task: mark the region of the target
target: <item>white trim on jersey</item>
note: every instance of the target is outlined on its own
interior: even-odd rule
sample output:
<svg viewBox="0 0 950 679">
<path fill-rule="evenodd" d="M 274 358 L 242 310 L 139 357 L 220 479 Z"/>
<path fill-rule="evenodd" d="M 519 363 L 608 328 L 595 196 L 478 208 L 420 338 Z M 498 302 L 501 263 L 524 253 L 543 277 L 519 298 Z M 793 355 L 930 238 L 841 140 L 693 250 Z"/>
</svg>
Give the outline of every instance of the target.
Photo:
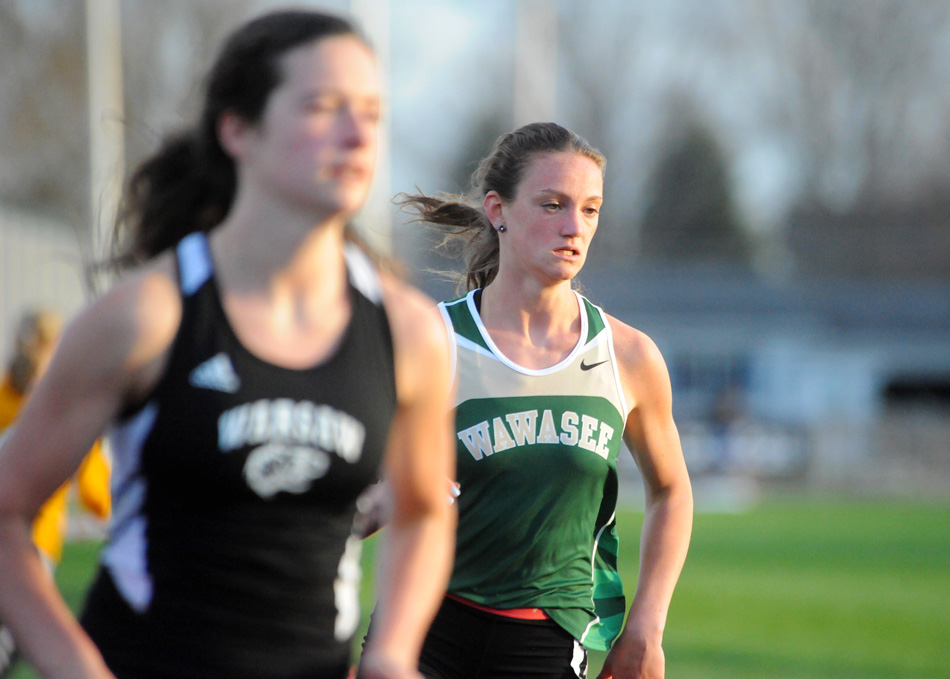
<svg viewBox="0 0 950 679">
<path fill-rule="evenodd" d="M 142 513 L 147 487 L 145 479 L 140 475 L 141 452 L 144 441 L 152 430 L 158 414 L 158 406 L 154 403 L 150 403 L 129 422 L 116 426 L 110 431 L 109 440 L 113 458 L 112 484 L 113 514 L 111 525 L 111 540 L 103 551 L 101 561 L 109 569 L 118 590 L 135 611 L 144 612 L 152 601 L 153 584 L 147 570 L 146 557 L 147 542 L 146 538 L 147 520 Z"/>
<path fill-rule="evenodd" d="M 596 558 L 599 545 L 602 536 L 604 532 L 616 519 L 616 511 L 615 511 L 608 520 L 598 531 L 595 537 L 591 554 L 591 582 L 594 582 L 594 571 L 596 567 Z M 596 615 L 593 620 L 589 623 L 584 632 L 581 636 L 580 641 L 582 643 L 586 640 L 587 636 L 593 627 L 600 622 L 601 618 Z M 595 602 L 593 597 L 594 593 L 593 588 L 591 590 L 591 607 L 596 610 Z"/>
<path fill-rule="evenodd" d="M 472 352 L 495 360 L 506 365 L 509 365 L 504 361 L 494 352 L 471 340 L 461 335 L 456 335 L 455 341 L 453 344 L 459 348 L 466 349 Z"/>
<path fill-rule="evenodd" d="M 447 333 L 446 337 L 448 344 L 450 355 L 450 374 L 452 377 L 451 392 L 454 393 L 457 376 L 457 348 L 456 343 L 459 338 L 455 334 L 454 325 L 448 312 L 446 303 L 443 302 L 436 305 L 444 322 Z"/>
<path fill-rule="evenodd" d="M 575 673 L 575 676 L 579 679 L 587 679 L 588 657 L 587 650 L 576 638 L 573 642 L 573 650 L 571 666 Z"/>
<path fill-rule="evenodd" d="M 630 411 L 630 407 L 628 403 L 624 392 L 623 385 L 619 372 L 619 364 L 616 356 L 612 330 L 607 314 L 602 309 L 598 308 L 597 309 L 605 326 L 606 337 L 608 344 L 608 349 L 611 360 L 611 365 L 618 394 L 621 415 L 626 425 L 626 419 Z"/>
<path fill-rule="evenodd" d="M 184 237 L 178 244 L 178 252 L 180 272 L 179 273 L 182 291 L 187 297 L 193 294 L 209 279 L 213 271 L 213 263 L 206 235 L 202 232 L 194 232 Z"/>
<path fill-rule="evenodd" d="M 470 313 L 483 339 L 493 353 L 496 359 L 514 371 L 531 376 L 545 375 L 557 372 L 571 364 L 585 347 L 588 333 L 588 320 L 586 308 L 582 298 L 579 293 L 573 291 L 577 303 L 581 321 L 581 327 L 579 337 L 577 342 L 569 354 L 563 359 L 554 365 L 540 369 L 533 369 L 522 366 L 509 359 L 497 346 L 484 325 L 474 300 L 474 291 L 471 291 L 465 298 Z"/>
<path fill-rule="evenodd" d="M 379 280 L 379 276 L 375 266 L 369 257 L 360 247 L 353 243 L 346 243 L 344 253 L 350 282 L 368 299 L 375 304 L 379 305 L 382 301 L 383 297 L 382 287 Z"/>
</svg>

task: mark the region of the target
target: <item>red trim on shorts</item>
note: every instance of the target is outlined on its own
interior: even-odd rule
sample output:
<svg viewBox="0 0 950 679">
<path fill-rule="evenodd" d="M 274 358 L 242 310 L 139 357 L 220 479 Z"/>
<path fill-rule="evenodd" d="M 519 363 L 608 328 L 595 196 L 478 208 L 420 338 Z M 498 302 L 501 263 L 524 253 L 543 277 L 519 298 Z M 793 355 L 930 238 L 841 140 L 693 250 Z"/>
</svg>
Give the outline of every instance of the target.
<svg viewBox="0 0 950 679">
<path fill-rule="evenodd" d="M 485 612 L 509 618 L 524 620 L 546 620 L 550 618 L 542 609 L 534 608 L 498 609 L 482 605 L 462 597 L 447 592 L 446 597 L 463 604 Z"/>
</svg>

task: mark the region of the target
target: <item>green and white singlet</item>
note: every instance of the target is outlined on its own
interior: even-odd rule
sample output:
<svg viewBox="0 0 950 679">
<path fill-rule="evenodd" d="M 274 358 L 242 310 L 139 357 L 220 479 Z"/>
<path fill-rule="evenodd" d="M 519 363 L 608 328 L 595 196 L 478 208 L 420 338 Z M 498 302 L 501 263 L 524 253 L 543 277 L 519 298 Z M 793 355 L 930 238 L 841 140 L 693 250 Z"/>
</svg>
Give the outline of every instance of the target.
<svg viewBox="0 0 950 679">
<path fill-rule="evenodd" d="M 534 371 L 511 362 L 499 351 L 483 325 L 478 310 L 479 291 L 472 291 L 462 298 L 439 305 L 451 336 L 456 390 L 457 468 L 461 489 L 456 556 L 448 591 L 477 603 L 499 609 L 539 607 L 590 650 L 607 650 L 622 626 L 626 603 L 616 566 L 618 543 L 615 528 L 615 509 L 618 489 L 617 464 L 627 409 L 619 377 L 610 328 L 603 311 L 575 292 L 582 318 L 580 341 L 566 358 L 552 367 Z"/>
</svg>

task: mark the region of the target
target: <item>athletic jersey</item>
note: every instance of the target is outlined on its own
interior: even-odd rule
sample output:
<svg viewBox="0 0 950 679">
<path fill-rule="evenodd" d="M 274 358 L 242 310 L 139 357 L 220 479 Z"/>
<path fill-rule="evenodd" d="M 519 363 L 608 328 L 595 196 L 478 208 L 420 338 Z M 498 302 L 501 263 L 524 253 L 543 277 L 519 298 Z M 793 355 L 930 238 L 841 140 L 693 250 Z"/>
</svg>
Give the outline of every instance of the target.
<svg viewBox="0 0 950 679">
<path fill-rule="evenodd" d="M 500 609 L 539 607 L 589 649 L 607 650 L 621 628 L 626 604 L 616 567 L 617 547 L 615 512 L 618 485 L 616 464 L 627 410 L 619 378 L 610 329 L 603 311 L 575 292 L 581 315 L 581 335 L 573 351 L 557 365 L 539 370 L 526 369 L 507 359 L 497 348 L 478 316 L 479 290 L 457 300 L 439 305 L 453 341 L 453 358 L 456 390 L 457 472 L 461 488 L 456 555 L 449 591 L 470 601 Z"/>
<path fill-rule="evenodd" d="M 322 676 L 323 669 L 347 663 L 350 639 L 358 624 L 359 540 L 349 538 L 358 496 L 377 478 L 396 402 L 392 340 L 375 268 L 354 245 L 346 248 L 352 316 L 335 353 L 315 368 L 295 370 L 268 364 L 245 349 L 229 325 L 221 300 L 205 235 L 193 233 L 176 246 L 183 306 L 181 322 L 165 373 L 143 406 L 124 417 L 111 433 L 114 462 L 114 514 L 112 535 L 102 557 L 104 583 L 93 589 L 83 621 L 111 664 L 128 670 L 128 676 L 289 678 Z"/>
</svg>

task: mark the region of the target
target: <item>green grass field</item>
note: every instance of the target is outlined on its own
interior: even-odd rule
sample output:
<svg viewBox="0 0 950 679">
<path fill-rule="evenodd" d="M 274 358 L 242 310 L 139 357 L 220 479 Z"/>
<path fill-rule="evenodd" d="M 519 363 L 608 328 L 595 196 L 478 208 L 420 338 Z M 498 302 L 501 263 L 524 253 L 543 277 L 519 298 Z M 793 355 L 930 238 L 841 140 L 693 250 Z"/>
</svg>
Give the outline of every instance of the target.
<svg viewBox="0 0 950 679">
<path fill-rule="evenodd" d="M 741 514 L 697 514 L 690 553 L 672 605 L 664 645 L 669 679 L 934 679 L 950 677 L 950 506 L 900 501 L 773 500 Z M 69 603 L 79 604 L 98 546 L 94 543 L 71 543 L 56 577 Z M 638 533 L 642 515 L 630 512 L 618 516 L 622 542 L 621 561 L 629 596 L 635 587 Z M 372 564 L 367 563 L 364 600 L 371 601 Z M 603 657 L 592 657 L 590 678 L 595 678 Z M 11 676 L 18 679 L 35 676 L 23 666 Z"/>
</svg>

